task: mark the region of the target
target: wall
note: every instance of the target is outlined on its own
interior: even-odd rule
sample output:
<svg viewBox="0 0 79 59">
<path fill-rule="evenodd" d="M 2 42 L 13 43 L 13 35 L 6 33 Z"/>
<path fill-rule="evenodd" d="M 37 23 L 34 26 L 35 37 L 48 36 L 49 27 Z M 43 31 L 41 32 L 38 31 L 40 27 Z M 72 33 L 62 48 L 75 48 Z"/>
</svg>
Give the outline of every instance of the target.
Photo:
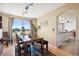
<svg viewBox="0 0 79 59">
<path fill-rule="evenodd" d="M 67 4 L 51 12 L 39 17 L 37 20 L 37 26 L 39 26 L 40 25 L 42 21 L 44 21 L 48 20 L 48 26 L 46 27 L 41 26 L 41 29 L 38 30 L 38 35 L 39 37 L 43 37 L 47 39 L 45 40 L 48 40 L 50 44 L 51 42 L 51 44 L 56 46 L 56 37 L 57 39 L 56 35 L 56 20 L 58 16 L 59 15 L 66 11 L 71 10 L 73 10 L 78 11 L 79 9 L 79 4 Z M 55 30 L 55 31 L 53 31 L 53 27 Z"/>
<path fill-rule="evenodd" d="M 77 39 L 76 43 L 76 47 L 75 47 L 77 51 L 76 52 L 79 57 L 79 10 L 77 11 L 77 15 L 76 18 L 77 16 L 76 25 L 76 39 Z"/>
</svg>

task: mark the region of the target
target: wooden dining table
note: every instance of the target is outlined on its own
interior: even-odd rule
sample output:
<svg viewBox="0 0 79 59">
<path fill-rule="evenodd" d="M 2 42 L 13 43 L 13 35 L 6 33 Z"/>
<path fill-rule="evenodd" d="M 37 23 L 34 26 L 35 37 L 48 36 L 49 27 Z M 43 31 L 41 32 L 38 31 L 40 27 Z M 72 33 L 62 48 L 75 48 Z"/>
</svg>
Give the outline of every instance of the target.
<svg viewBox="0 0 79 59">
<path fill-rule="evenodd" d="M 25 55 L 27 55 L 28 51 L 28 47 L 30 51 L 29 53 L 30 53 L 31 56 L 31 45 L 35 43 L 36 42 L 41 41 L 42 45 L 41 43 L 41 54 L 43 51 L 43 41 L 42 43 L 43 39 L 44 38 L 33 38 L 29 41 L 25 41 L 24 44 L 25 48 L 24 52 L 25 50 Z"/>
<path fill-rule="evenodd" d="M 24 41 L 24 43 L 23 43 L 25 48 L 24 51 L 25 52 L 24 55 L 27 56 L 28 52 L 28 47 L 30 51 L 29 53 L 31 57 L 31 52 L 32 54 L 31 49 L 31 45 L 35 43 L 36 42 L 40 44 L 40 49 L 41 47 L 40 52 L 41 50 L 41 55 L 43 55 L 44 45 L 46 44 L 46 50 L 48 51 L 48 41 L 43 40 L 43 38 L 38 37 L 34 38 L 30 38 L 32 39 L 28 41 Z M 45 42 L 45 43 L 44 44 L 44 42 Z M 47 43 L 46 43 L 46 42 L 47 42 Z"/>
</svg>

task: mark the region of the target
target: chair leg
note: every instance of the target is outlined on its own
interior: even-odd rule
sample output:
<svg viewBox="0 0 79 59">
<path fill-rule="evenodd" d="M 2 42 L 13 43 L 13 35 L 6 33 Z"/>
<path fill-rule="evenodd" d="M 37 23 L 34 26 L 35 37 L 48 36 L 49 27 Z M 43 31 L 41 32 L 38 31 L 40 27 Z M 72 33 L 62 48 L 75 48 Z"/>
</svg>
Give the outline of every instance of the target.
<svg viewBox="0 0 79 59">
<path fill-rule="evenodd" d="M 46 44 L 46 50 L 48 53 L 48 44 Z"/>
<path fill-rule="evenodd" d="M 41 55 L 43 55 L 43 45 L 41 43 Z"/>
</svg>

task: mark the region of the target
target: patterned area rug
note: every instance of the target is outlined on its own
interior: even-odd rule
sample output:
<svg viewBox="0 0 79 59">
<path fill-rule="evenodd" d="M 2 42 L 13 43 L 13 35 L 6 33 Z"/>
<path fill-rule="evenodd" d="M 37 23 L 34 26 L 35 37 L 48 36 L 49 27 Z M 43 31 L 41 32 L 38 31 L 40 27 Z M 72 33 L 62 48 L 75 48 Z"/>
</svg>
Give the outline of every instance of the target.
<svg viewBox="0 0 79 59">
<path fill-rule="evenodd" d="M 3 54 L 2 52 L 1 56 L 16 56 L 15 53 L 15 45 L 11 45 L 11 44 L 7 47 L 3 47 Z M 46 50 L 42 56 L 50 56 L 55 56 L 55 55 L 48 51 L 47 53 Z M 41 56 L 41 53 L 40 53 L 36 51 L 34 52 L 32 52 L 31 56 L 37 56 Z M 29 54 L 28 52 L 28 56 L 30 56 Z"/>
<path fill-rule="evenodd" d="M 48 51 L 47 53 L 45 49 L 44 48 L 43 54 L 38 51 L 34 48 L 31 48 L 31 56 L 57 56 L 55 55 Z M 30 51 L 28 51 L 27 56 L 30 56 Z M 18 55 L 17 51 L 15 53 L 16 56 L 18 56 Z M 16 49 L 15 50 L 17 50 L 17 47 Z"/>
</svg>

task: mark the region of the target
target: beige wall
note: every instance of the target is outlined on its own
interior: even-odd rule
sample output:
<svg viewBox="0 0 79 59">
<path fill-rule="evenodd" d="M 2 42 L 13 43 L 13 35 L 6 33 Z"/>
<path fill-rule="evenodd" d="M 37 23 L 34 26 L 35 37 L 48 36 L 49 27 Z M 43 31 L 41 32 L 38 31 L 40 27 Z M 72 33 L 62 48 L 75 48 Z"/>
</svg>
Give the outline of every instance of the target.
<svg viewBox="0 0 79 59">
<path fill-rule="evenodd" d="M 41 30 L 40 28 L 38 31 L 38 36 L 46 38 L 46 40 L 48 40 L 52 45 L 56 45 L 56 21 L 57 16 L 64 12 L 69 10 L 73 10 L 78 11 L 79 9 L 79 4 L 67 4 L 53 11 L 42 16 L 37 19 L 37 26 L 41 25 Z M 40 24 L 42 23 L 40 22 L 45 21 L 48 20 L 48 26 L 45 27 Z M 55 30 L 55 31 L 53 31 L 53 27 Z M 77 20 L 78 20 L 78 19 L 77 18 Z"/>
</svg>

